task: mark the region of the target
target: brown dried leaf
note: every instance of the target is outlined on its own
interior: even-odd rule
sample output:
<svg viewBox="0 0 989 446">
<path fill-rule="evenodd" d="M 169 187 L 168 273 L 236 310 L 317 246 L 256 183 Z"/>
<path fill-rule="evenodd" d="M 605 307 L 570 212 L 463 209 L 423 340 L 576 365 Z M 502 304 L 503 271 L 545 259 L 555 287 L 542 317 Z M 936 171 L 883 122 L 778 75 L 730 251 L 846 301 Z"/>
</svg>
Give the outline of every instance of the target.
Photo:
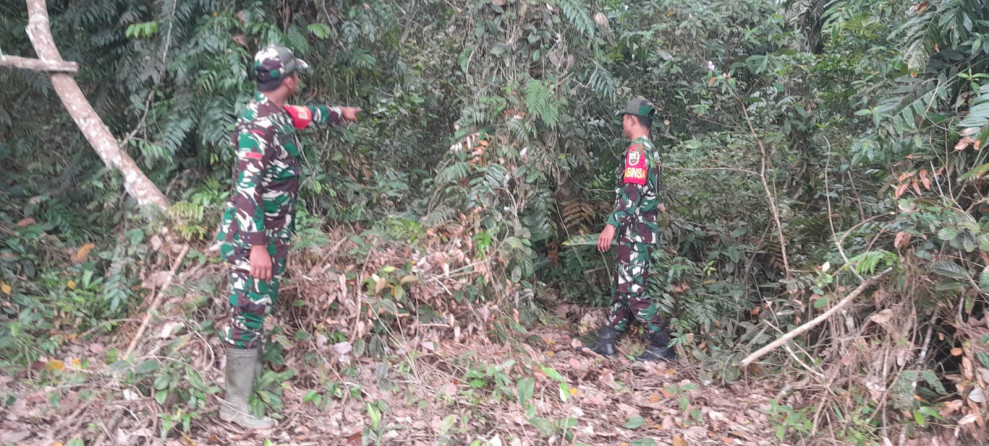
<svg viewBox="0 0 989 446">
<path fill-rule="evenodd" d="M 952 413 L 959 411 L 962 407 L 964 403 L 961 399 L 958 399 L 946 402 L 945 402 L 939 412 L 942 417 L 948 416 Z"/>
<path fill-rule="evenodd" d="M 961 151 L 965 149 L 975 141 L 969 136 L 964 136 L 954 147 L 954 151 Z"/>
<path fill-rule="evenodd" d="M 900 249 L 908 245 L 913 235 L 907 233 L 904 231 L 899 231 L 896 235 L 894 241 L 894 248 Z"/>
<path fill-rule="evenodd" d="M 603 369 L 599 377 L 599 382 L 605 386 L 613 390 L 619 390 L 620 386 L 615 382 L 614 376 L 614 372 L 609 369 Z"/>
<path fill-rule="evenodd" d="M 689 444 L 686 440 L 679 436 L 674 436 L 672 440 L 672 445 L 675 446 L 689 446 Z"/>
<path fill-rule="evenodd" d="M 674 294 L 681 294 L 691 289 L 687 281 L 681 281 L 676 284 L 675 285 L 673 291 Z"/>
<path fill-rule="evenodd" d="M 578 359 L 574 357 L 570 357 L 569 362 L 570 366 L 574 371 L 579 372 L 585 371 L 586 367 L 585 364 L 580 361 L 578 361 Z"/>
<path fill-rule="evenodd" d="M 925 188 L 925 189 L 930 190 L 932 186 L 932 184 L 927 171 L 926 169 L 922 169 L 919 174 L 921 181 Z"/>
<path fill-rule="evenodd" d="M 249 23 L 247 12 L 243 10 L 240 10 L 236 15 L 236 16 L 239 20 L 243 26 L 245 26 Z"/>
<path fill-rule="evenodd" d="M 899 198 L 907 189 L 909 186 L 909 182 L 904 182 L 906 183 L 901 183 L 897 188 L 894 194 L 895 198 Z"/>
<path fill-rule="evenodd" d="M 87 257 L 89 253 L 96 245 L 92 243 L 86 243 L 79 248 L 74 256 L 73 261 L 77 262 L 82 262 Z"/>
<path fill-rule="evenodd" d="M 870 316 L 869 320 L 870 320 L 884 327 L 886 327 L 893 315 L 893 310 L 888 308 L 881 311 Z"/>
</svg>

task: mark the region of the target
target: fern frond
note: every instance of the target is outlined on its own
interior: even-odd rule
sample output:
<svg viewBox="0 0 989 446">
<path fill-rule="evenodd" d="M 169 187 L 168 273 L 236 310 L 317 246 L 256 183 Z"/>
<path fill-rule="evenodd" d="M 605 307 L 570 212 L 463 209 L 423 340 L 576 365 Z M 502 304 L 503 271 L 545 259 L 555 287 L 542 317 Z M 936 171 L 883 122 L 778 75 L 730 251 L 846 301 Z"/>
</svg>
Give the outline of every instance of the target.
<svg viewBox="0 0 989 446">
<path fill-rule="evenodd" d="M 575 0 L 558 0 L 558 3 L 564 15 L 579 32 L 590 39 L 594 39 L 595 25 L 588 11 L 582 4 Z"/>
<path fill-rule="evenodd" d="M 436 176 L 436 184 L 444 184 L 455 183 L 467 178 L 469 171 L 469 165 L 464 162 L 456 162 L 441 170 Z"/>
</svg>

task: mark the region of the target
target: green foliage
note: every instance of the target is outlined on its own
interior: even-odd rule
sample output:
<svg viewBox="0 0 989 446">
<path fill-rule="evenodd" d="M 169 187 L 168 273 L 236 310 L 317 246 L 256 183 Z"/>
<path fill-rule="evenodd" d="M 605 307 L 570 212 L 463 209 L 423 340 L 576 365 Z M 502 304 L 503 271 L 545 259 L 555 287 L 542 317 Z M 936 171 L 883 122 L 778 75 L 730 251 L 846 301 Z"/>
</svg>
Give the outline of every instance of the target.
<svg viewBox="0 0 989 446">
<path fill-rule="evenodd" d="M 0 246 L 0 280 L 3 284 L 2 294 L 11 300 L 0 309 L 4 317 L 0 322 L 0 349 L 7 365 L 25 365 L 36 360 L 41 354 L 53 354 L 66 337 L 77 330 L 81 332 L 92 329 L 110 330 L 119 322 L 112 322 L 130 311 L 136 297 L 141 293 L 135 290 L 137 272 L 143 259 L 149 254 L 150 248 L 143 243 L 144 233 L 139 229 L 132 229 L 123 235 L 114 249 L 97 248 L 91 243 L 77 247 L 58 236 L 46 233 L 44 225 L 33 223 L 14 228 Z M 60 269 L 51 267 L 66 262 L 65 250 L 71 252 L 72 261 Z"/>
<path fill-rule="evenodd" d="M 566 302 L 601 307 L 609 304 L 613 257 L 571 240 L 595 238 L 613 205 L 615 174 L 626 141 L 614 113 L 631 96 L 642 94 L 660 105 L 651 135 L 661 148 L 666 205 L 647 289 L 670 321 L 675 346 L 703 366 L 703 382 L 738 380 L 738 359 L 771 340 L 774 330 L 789 331 L 837 300 L 862 277 L 894 266 L 896 279 L 882 285 L 893 298 L 861 309 L 861 327 L 872 312 L 903 304 L 918 310 L 910 314 L 967 317 L 989 303 L 971 288 L 989 289 L 983 256 L 989 251 L 984 176 L 988 170 L 989 112 L 987 13 L 984 1 L 803 0 L 742 2 L 662 0 L 628 4 L 566 0 L 341 3 L 93 0 L 49 2 L 53 32 L 63 56 L 83 67 L 76 78 L 116 138 L 173 202 L 174 233 L 189 243 L 209 244 L 231 185 L 230 136 L 237 110 L 253 95 L 252 55 L 263 43 L 286 43 L 315 67 L 303 80 L 299 102 L 362 106 L 358 125 L 301 133 L 303 177 L 297 246 L 304 253 L 327 248 L 342 227 L 364 239 L 399 240 L 418 252 L 438 241 L 474 243 L 466 252 L 487 269 L 462 272 L 471 280 L 453 300 L 470 303 L 492 300 L 530 322 L 550 287 Z M 57 352 L 71 331 L 110 329 L 139 303 L 138 275 L 157 259 L 149 247 L 157 228 L 146 228 L 122 191 L 122 180 L 93 154 L 41 73 L 2 71 L 0 99 L 0 265 L 0 366 L 23 365 Z M 367 338 L 354 341 L 355 354 L 384 357 L 392 323 L 409 314 L 426 319 L 435 309 L 410 297 L 412 260 L 380 267 L 361 285 L 374 318 Z M 537 417 L 533 378 L 510 376 L 502 366 L 465 371 L 472 397 L 517 400 L 540 436 L 567 435 L 577 422 Z M 145 395 L 182 400 L 161 412 L 162 434 L 188 428 L 203 390 L 187 387 L 188 371 L 168 368 L 157 391 L 157 379 L 135 371 L 131 384 Z M 938 394 L 933 364 L 915 364 L 890 383 L 892 406 L 915 417 L 894 421 L 926 426 L 935 418 L 926 406 L 914 404 L 912 383 L 921 380 Z M 846 405 L 826 405 L 850 441 L 875 438 L 877 404 L 857 395 Z M 4 54 L 32 55 L 22 3 L 6 2 L 0 41 Z M 806 412 L 779 403 L 772 408 L 779 438 L 809 434 Z M 801 357 L 816 368 L 839 333 L 819 327 L 800 339 Z M 253 404 L 279 411 L 283 376 L 269 371 Z M 388 408 L 375 401 L 366 406 L 368 440 L 390 431 Z M 355 390 L 328 379 L 304 398 L 318 407 Z M 571 389 L 558 371 L 544 370 L 565 400 Z M 451 437 L 466 422 L 446 417 L 443 430 Z M 94 245 L 82 261 L 71 259 L 86 242 Z M 376 244 L 358 239 L 358 250 L 365 257 Z M 499 336 L 524 327 L 507 324 L 494 330 Z M 275 344 L 292 343 L 280 332 Z"/>
<path fill-rule="evenodd" d="M 512 383 L 507 371 L 511 369 L 515 364 L 515 360 L 509 360 L 499 365 L 489 365 L 481 369 L 470 368 L 464 376 L 464 380 L 472 389 L 486 389 L 493 388 L 490 398 L 492 402 L 498 403 L 503 397 L 512 400 L 516 398 L 516 392 L 512 387 Z M 523 395 L 521 388 L 518 393 L 520 400 Z M 531 396 L 531 388 L 527 398 Z"/>
<path fill-rule="evenodd" d="M 549 127 L 556 127 L 559 117 L 559 109 L 560 105 L 554 102 L 555 98 L 552 97 L 550 90 L 544 83 L 533 79 L 527 82 L 525 90 L 526 91 L 525 102 L 528 109 L 533 116 L 538 118 Z"/>
<path fill-rule="evenodd" d="M 263 370 L 262 374 L 255 384 L 255 392 L 249 399 L 250 410 L 253 415 L 260 417 L 266 415 L 276 419 L 283 417 L 280 413 L 283 409 L 282 392 L 284 383 L 295 375 L 295 371 L 291 369 L 286 369 L 285 371 L 277 372 L 270 370 Z"/>
<path fill-rule="evenodd" d="M 810 433 L 812 426 L 812 420 L 807 415 L 811 408 L 807 407 L 799 410 L 795 410 L 788 405 L 780 404 L 774 400 L 770 400 L 770 407 L 769 412 L 774 420 L 774 424 L 775 434 L 778 440 L 783 441 L 788 437 L 788 434 L 798 437 L 803 437 Z"/>
<path fill-rule="evenodd" d="M 558 0 L 557 3 L 560 7 L 564 15 L 579 32 L 583 34 L 589 39 L 594 40 L 595 26 L 586 8 L 581 3 L 576 0 Z"/>
</svg>

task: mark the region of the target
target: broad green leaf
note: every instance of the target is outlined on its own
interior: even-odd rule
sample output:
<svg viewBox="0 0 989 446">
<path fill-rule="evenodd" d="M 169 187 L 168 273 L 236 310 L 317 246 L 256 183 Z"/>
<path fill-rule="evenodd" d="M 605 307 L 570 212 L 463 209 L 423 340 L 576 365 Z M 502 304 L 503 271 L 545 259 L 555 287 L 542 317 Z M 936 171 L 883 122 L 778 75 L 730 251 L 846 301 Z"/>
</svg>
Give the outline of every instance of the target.
<svg viewBox="0 0 989 446">
<path fill-rule="evenodd" d="M 976 352 L 976 357 L 983 366 L 988 367 L 989 367 L 989 354 L 985 353 L 986 352 L 978 351 L 980 352 Z"/>
<path fill-rule="evenodd" d="M 367 411 L 368 415 L 372 422 L 372 426 L 376 427 L 380 425 L 380 423 L 382 416 L 381 412 L 376 405 L 369 403 L 367 405 Z"/>
<path fill-rule="evenodd" d="M 578 418 L 568 417 L 570 418 L 563 419 L 558 421 L 557 424 L 560 429 L 571 429 L 578 424 Z"/>
<path fill-rule="evenodd" d="M 547 419 L 539 417 L 535 417 L 529 419 L 530 424 L 537 428 L 542 435 L 542 436 L 547 437 L 555 434 L 556 428 L 553 422 Z"/>
<path fill-rule="evenodd" d="M 456 422 L 459 416 L 451 414 L 445 417 L 442 422 L 441 427 L 441 432 L 440 430 L 441 435 L 449 432 Z"/>
<path fill-rule="evenodd" d="M 625 424 L 625 428 L 630 429 L 636 429 L 644 425 L 646 421 L 643 417 L 638 416 L 634 416 L 627 419 Z"/>
<path fill-rule="evenodd" d="M 303 401 L 305 403 L 313 401 L 315 397 L 319 395 L 318 391 L 313 390 L 311 390 L 304 396 Z"/>
<path fill-rule="evenodd" d="M 930 264 L 930 270 L 932 273 L 953 279 L 960 280 L 969 280 L 970 277 L 967 271 L 953 262 L 947 261 L 940 261 Z"/>
<path fill-rule="evenodd" d="M 918 410 L 914 410 L 913 412 L 916 423 L 921 427 L 925 427 L 926 425 L 926 417 Z"/>
<path fill-rule="evenodd" d="M 530 377 L 519 379 L 518 384 L 518 395 L 520 403 L 525 404 L 532 397 L 534 390 L 534 379 Z"/>
<path fill-rule="evenodd" d="M 552 368 L 543 366 L 540 366 L 542 371 L 548 376 L 562 383 L 566 383 L 566 381 L 559 372 Z"/>
<path fill-rule="evenodd" d="M 568 384 L 564 382 L 559 382 L 559 392 L 561 401 L 565 402 L 569 400 L 571 396 L 571 390 Z"/>
<path fill-rule="evenodd" d="M 529 419 L 534 418 L 537 413 L 537 408 L 535 404 L 531 401 L 530 401 L 525 404 L 525 416 Z"/>
<path fill-rule="evenodd" d="M 170 383 L 171 379 L 170 375 L 166 374 L 161 374 L 155 379 L 154 386 L 155 389 L 158 390 L 166 389 Z"/>
<path fill-rule="evenodd" d="M 953 227 L 943 227 L 938 233 L 938 238 L 945 241 L 954 239 L 958 234 L 958 230 Z"/>
</svg>

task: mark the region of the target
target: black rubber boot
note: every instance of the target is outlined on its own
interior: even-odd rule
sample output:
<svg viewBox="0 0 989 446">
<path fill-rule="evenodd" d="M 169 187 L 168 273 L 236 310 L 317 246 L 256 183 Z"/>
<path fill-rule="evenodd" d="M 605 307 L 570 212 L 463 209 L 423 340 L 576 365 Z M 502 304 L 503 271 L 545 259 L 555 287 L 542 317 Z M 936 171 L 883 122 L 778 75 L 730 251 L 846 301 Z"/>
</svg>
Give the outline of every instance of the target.
<svg viewBox="0 0 989 446">
<path fill-rule="evenodd" d="M 668 331 L 664 328 L 657 332 L 649 335 L 650 344 L 640 356 L 635 359 L 638 361 L 663 361 L 672 363 L 676 361 L 677 355 L 675 349 L 669 346 L 670 339 Z"/>
<path fill-rule="evenodd" d="M 618 356 L 614 345 L 619 333 L 610 326 L 602 326 L 598 339 L 589 343 L 586 348 L 596 353 L 609 358 Z"/>
</svg>

